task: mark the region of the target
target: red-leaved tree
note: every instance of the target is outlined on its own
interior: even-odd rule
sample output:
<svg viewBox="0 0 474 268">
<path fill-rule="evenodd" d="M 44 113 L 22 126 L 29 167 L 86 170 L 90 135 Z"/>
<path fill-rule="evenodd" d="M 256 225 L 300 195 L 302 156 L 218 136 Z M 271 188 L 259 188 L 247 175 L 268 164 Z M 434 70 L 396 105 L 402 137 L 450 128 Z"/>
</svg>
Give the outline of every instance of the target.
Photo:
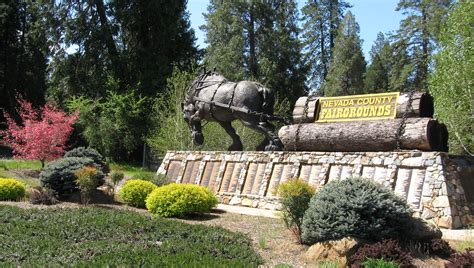
<svg viewBox="0 0 474 268">
<path fill-rule="evenodd" d="M 21 124 L 17 124 L 10 114 L 6 113 L 4 115 L 7 121 L 7 130 L 1 132 L 3 139 L 13 150 L 14 156 L 21 159 L 40 160 L 44 168 L 44 162 L 61 157 L 64 153 L 65 145 L 73 129 L 72 125 L 78 118 L 78 112 L 68 115 L 51 104 L 47 104 L 36 111 L 32 106 L 32 104 L 18 96 L 17 100 L 19 104 L 17 111 L 21 119 Z"/>
</svg>

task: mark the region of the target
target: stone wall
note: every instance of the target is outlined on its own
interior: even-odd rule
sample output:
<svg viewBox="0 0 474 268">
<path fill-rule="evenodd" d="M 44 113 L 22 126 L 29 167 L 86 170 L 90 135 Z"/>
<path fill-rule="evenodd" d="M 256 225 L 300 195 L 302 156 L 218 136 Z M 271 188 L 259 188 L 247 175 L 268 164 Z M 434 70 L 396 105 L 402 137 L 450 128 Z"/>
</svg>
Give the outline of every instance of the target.
<svg viewBox="0 0 474 268">
<path fill-rule="evenodd" d="M 440 152 L 401 151 L 397 152 L 355 152 L 351 153 L 331 152 L 255 152 L 169 151 L 157 172 L 178 183 L 191 183 L 205 186 L 218 195 L 221 203 L 276 210 L 280 208 L 276 194 L 276 190 L 279 184 L 293 177 L 299 177 L 318 189 L 329 181 L 345 179 L 352 176 L 360 176 L 369 178 L 392 189 L 395 193 L 404 198 L 414 211 L 415 215 L 434 222 L 440 227 L 449 228 L 459 228 L 467 225 L 470 220 L 470 211 L 474 211 L 474 158 L 452 157 Z"/>
</svg>

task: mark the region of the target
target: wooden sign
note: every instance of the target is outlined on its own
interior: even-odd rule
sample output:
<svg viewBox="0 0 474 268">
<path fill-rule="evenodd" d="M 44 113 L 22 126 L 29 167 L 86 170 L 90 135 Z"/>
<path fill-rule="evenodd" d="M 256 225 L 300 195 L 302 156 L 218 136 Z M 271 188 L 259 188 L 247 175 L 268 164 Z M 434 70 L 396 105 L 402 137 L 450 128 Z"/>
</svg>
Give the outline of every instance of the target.
<svg viewBox="0 0 474 268">
<path fill-rule="evenodd" d="M 335 97 L 327 97 L 319 98 L 319 100 L 316 122 L 333 122 L 348 121 L 365 120 L 388 119 L 394 119 L 396 116 L 396 106 L 399 92 L 392 92 L 390 93 L 371 94 Z"/>
</svg>

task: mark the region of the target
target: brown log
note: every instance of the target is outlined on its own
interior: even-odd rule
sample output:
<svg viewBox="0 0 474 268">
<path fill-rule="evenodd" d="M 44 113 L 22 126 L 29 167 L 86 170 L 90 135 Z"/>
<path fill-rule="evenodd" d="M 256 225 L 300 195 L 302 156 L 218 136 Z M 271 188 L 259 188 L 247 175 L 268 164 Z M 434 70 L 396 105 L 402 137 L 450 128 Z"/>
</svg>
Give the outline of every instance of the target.
<svg viewBox="0 0 474 268">
<path fill-rule="evenodd" d="M 434 111 L 434 107 L 433 100 L 432 96 L 427 93 L 415 92 L 412 97 L 412 108 L 408 110 L 408 102 L 409 98 L 408 93 L 401 93 L 397 101 L 396 118 L 403 118 L 404 113 L 407 112 L 407 117 L 433 117 Z"/>
<path fill-rule="evenodd" d="M 439 146 L 438 150 L 441 151 L 447 152 L 449 151 L 448 140 L 449 136 L 447 128 L 445 124 L 440 123 L 440 124 L 437 125 L 437 132 L 440 134 L 438 135 L 439 141 Z"/>
<path fill-rule="evenodd" d="M 401 93 L 398 99 L 397 103 L 396 114 L 396 118 L 403 118 L 405 112 L 407 112 L 406 117 L 432 117 L 434 112 L 433 98 L 429 94 L 420 92 L 415 92 L 412 97 L 412 106 L 410 110 L 408 107 L 408 102 L 409 98 L 408 93 Z M 306 117 L 304 114 L 304 108 L 306 101 L 306 97 L 300 97 L 297 101 L 294 108 L 293 113 L 293 123 L 311 123 L 315 121 L 315 116 L 318 106 L 317 97 L 308 102 L 308 113 Z"/>
<path fill-rule="evenodd" d="M 300 125 L 298 139 L 296 135 L 298 124 L 285 126 L 281 128 L 278 134 L 284 145 L 286 150 L 311 151 L 339 151 L 343 152 L 352 151 L 391 151 L 397 149 L 397 132 L 403 119 L 394 119 L 392 120 L 380 120 L 322 123 L 309 123 Z M 416 149 L 428 151 L 433 151 L 444 150 L 447 146 L 447 139 L 440 137 L 439 124 L 436 120 L 428 118 L 407 118 L 405 127 L 403 133 L 400 137 L 400 149 Z"/>
<path fill-rule="evenodd" d="M 310 100 L 308 100 L 308 111 L 306 115 L 305 116 L 304 110 L 306 105 L 306 101 L 307 97 L 306 96 L 304 97 L 300 97 L 297 101 L 293 110 L 293 123 L 301 123 L 314 122 L 315 120 L 315 115 L 317 107 L 317 103 L 318 97 L 310 97 Z"/>
</svg>

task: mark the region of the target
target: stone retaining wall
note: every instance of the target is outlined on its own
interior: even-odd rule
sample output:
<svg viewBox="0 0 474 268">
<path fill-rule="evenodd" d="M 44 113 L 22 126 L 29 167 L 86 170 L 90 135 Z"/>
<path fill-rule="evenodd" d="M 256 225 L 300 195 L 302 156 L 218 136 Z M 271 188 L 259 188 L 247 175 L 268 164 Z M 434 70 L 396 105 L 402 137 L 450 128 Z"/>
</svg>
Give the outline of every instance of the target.
<svg viewBox="0 0 474 268">
<path fill-rule="evenodd" d="M 276 210 L 280 208 L 275 192 L 279 184 L 293 177 L 299 177 L 318 189 L 329 181 L 344 179 L 355 175 L 369 178 L 392 189 L 397 194 L 406 199 L 407 203 L 414 209 L 415 215 L 434 222 L 440 227 L 449 228 L 459 228 L 467 225 L 470 220 L 470 211 L 474 211 L 474 158 L 453 157 L 441 152 L 404 151 L 396 152 L 355 152 L 351 153 L 331 152 L 231 152 L 209 151 L 168 151 L 158 171 L 177 183 L 191 183 L 205 186 L 218 195 L 221 203 Z"/>
</svg>

